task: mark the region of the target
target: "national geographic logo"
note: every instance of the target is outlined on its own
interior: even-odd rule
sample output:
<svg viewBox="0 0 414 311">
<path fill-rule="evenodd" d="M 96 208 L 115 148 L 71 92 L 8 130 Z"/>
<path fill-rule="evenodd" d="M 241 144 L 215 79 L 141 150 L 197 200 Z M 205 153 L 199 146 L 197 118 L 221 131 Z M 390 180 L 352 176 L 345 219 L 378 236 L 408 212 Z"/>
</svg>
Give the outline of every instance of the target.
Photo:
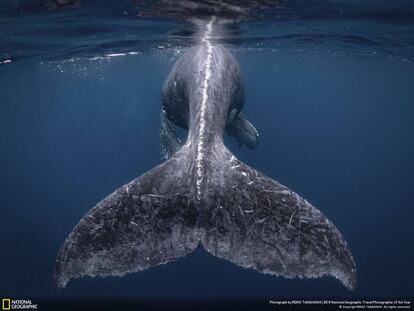
<svg viewBox="0 0 414 311">
<path fill-rule="evenodd" d="M 37 310 L 38 308 L 37 304 L 33 304 L 31 300 L 19 299 L 15 299 L 3 298 L 2 301 L 2 310 Z"/>
</svg>

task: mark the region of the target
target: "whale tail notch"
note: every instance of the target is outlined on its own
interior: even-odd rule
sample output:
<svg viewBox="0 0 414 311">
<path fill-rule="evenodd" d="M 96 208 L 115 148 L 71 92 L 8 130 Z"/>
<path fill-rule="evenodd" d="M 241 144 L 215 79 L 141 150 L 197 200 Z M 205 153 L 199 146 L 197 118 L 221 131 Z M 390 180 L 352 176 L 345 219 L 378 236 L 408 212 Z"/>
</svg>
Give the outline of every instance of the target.
<svg viewBox="0 0 414 311">
<path fill-rule="evenodd" d="M 121 276 L 127 273 L 140 271 L 184 257 L 195 250 L 200 243 L 211 254 L 246 268 L 251 268 L 261 272 L 287 277 L 317 277 L 328 275 L 336 277 L 350 290 L 356 287 L 356 273 L 355 264 L 346 242 L 332 223 L 308 202 L 286 187 L 260 173 L 241 162 L 223 144 L 217 144 L 209 163 L 209 181 L 200 202 L 191 194 L 192 184 L 191 173 L 193 162 L 186 145 L 180 149 L 165 162 L 120 188 L 100 202 L 84 216 L 70 234 L 61 248 L 56 261 L 55 282 L 59 289 L 64 288 L 70 279 L 85 276 Z"/>
</svg>

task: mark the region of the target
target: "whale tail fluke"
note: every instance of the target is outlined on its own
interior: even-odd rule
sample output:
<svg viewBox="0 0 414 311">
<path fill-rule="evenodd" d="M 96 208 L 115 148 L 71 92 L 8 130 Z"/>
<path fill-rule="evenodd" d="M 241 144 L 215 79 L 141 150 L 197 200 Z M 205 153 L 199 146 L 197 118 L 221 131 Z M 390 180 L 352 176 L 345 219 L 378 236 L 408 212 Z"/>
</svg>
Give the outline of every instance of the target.
<svg viewBox="0 0 414 311">
<path fill-rule="evenodd" d="M 356 273 L 355 264 L 346 242 L 333 224 L 308 202 L 289 189 L 240 162 L 223 144 L 217 144 L 210 160 L 207 179 L 201 201 L 193 195 L 193 181 L 191 174 L 194 164 L 186 145 L 178 150 L 170 159 L 117 190 L 99 203 L 85 215 L 67 238 L 58 255 L 55 271 L 55 282 L 58 288 L 63 289 L 70 279 L 85 276 L 121 276 L 130 272 L 140 271 L 184 257 L 195 250 L 200 243 L 212 254 L 246 268 L 252 268 L 258 271 L 288 277 L 317 277 L 328 275 L 336 277 L 350 290 L 356 287 Z"/>
</svg>

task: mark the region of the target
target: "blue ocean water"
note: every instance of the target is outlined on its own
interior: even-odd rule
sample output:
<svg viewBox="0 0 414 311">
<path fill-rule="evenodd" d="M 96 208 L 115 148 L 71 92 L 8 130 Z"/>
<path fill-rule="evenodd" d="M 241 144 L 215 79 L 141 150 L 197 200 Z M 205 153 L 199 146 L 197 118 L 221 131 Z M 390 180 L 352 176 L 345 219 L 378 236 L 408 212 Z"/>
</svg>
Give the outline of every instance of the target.
<svg viewBox="0 0 414 311">
<path fill-rule="evenodd" d="M 188 21 L 171 16 L 138 14 L 144 9 L 127 1 L 84 1 L 77 6 L 60 10 L 45 9 L 45 1 L 5 1 L 0 6 L 0 246 L 0 295 L 6 297 L 172 297 L 195 298 L 222 297 L 348 297 L 413 297 L 414 228 L 412 224 L 414 213 L 412 200 L 414 180 L 414 7 L 411 1 L 376 1 L 362 4 L 356 1 L 283 1 L 278 7 L 266 10 L 257 17 L 239 21 L 230 37 L 222 39 L 240 64 L 246 91 L 246 113 L 260 133 L 260 144 L 255 150 L 241 148 L 229 137 L 226 142 L 236 156 L 251 166 L 291 188 L 310 201 L 334 223 L 348 241 L 358 268 L 358 289 L 352 293 L 333 278 L 289 280 L 247 270 L 211 256 L 201 250 L 176 262 L 119 278 L 85 278 L 72 281 L 64 291 L 58 293 L 53 286 L 53 270 L 57 252 L 70 231 L 87 211 L 112 191 L 160 163 L 159 134 L 162 84 L 174 63 L 194 41 L 194 28 Z"/>
</svg>

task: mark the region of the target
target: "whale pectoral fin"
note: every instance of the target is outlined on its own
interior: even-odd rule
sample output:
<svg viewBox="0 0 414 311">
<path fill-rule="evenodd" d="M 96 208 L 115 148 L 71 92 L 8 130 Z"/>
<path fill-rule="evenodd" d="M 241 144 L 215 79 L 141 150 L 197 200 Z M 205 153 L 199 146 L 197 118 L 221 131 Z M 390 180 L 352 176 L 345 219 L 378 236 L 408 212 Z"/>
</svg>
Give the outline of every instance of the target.
<svg viewBox="0 0 414 311">
<path fill-rule="evenodd" d="M 160 135 L 160 146 L 162 159 L 168 159 L 181 147 L 182 143 L 180 139 L 177 135 L 171 122 L 168 118 L 166 111 L 162 108 L 160 118 L 161 118 Z"/>
<path fill-rule="evenodd" d="M 233 108 L 233 110 L 232 108 L 228 114 L 226 123 L 226 127 L 230 126 L 230 124 L 232 124 L 234 120 L 237 116 L 239 112 L 237 108 Z"/>
<path fill-rule="evenodd" d="M 232 122 L 228 124 L 226 128 L 229 136 L 235 137 L 239 145 L 240 146 L 244 145 L 251 149 L 255 148 L 258 143 L 258 133 L 254 126 L 249 122 L 243 113 L 241 113 L 235 117 Z"/>
<path fill-rule="evenodd" d="M 67 238 L 61 248 L 57 257 L 54 278 L 56 286 L 60 289 L 64 288 L 70 279 L 86 276 L 121 276 L 127 273 L 144 270 L 182 257 L 195 250 L 200 242 L 194 238 L 197 212 L 188 195 L 189 181 L 188 170 L 183 167 L 185 156 L 177 157 L 178 151 L 171 159 L 131 182 L 120 188 L 100 202 L 83 217 Z"/>
<path fill-rule="evenodd" d="M 210 216 L 205 218 L 203 225 L 206 230 L 205 237 L 202 242 L 205 249 L 212 254 L 246 268 L 251 268 L 263 273 L 268 273 L 289 278 L 298 277 L 312 278 L 330 275 L 338 279 L 350 290 L 355 289 L 356 283 L 356 267 L 348 245 L 336 227 L 318 210 L 308 202 L 293 191 L 241 162 L 234 157 L 230 152 L 225 152 L 229 155 L 221 158 L 221 172 L 209 178 L 219 181 L 213 194 L 213 198 L 218 198 L 209 205 L 206 214 Z"/>
</svg>

